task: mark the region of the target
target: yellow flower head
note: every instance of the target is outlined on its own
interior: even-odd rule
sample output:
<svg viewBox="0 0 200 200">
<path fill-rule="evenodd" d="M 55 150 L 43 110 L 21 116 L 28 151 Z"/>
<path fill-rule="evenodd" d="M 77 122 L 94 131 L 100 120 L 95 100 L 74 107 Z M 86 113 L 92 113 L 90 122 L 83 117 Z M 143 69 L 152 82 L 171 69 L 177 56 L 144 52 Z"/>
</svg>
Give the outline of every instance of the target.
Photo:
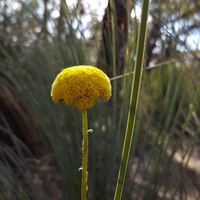
<svg viewBox="0 0 200 200">
<path fill-rule="evenodd" d="M 111 94 L 111 86 L 110 81 L 106 74 L 101 70 L 97 68 L 92 66 L 81 65 L 79 66 L 75 66 L 67 68 L 61 71 L 57 76 L 55 80 L 52 85 L 51 95 L 52 99 L 55 102 L 59 102 L 57 101 L 62 100 L 67 104 L 71 104 L 77 107 L 82 110 L 87 109 L 93 106 L 97 98 L 98 99 L 99 98 L 103 100 L 107 100 L 110 98 Z"/>
</svg>

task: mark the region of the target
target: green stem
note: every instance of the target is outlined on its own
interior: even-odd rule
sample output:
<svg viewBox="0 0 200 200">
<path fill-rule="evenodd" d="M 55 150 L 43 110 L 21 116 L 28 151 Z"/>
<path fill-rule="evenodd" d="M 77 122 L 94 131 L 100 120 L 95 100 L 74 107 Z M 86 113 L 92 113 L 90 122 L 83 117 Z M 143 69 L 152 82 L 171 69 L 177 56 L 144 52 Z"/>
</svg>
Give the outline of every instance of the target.
<svg viewBox="0 0 200 200">
<path fill-rule="evenodd" d="M 124 183 L 125 178 L 129 159 L 130 152 L 135 124 L 136 118 L 137 109 L 138 105 L 140 89 L 142 75 L 142 71 L 144 56 L 145 44 L 146 40 L 146 36 L 147 22 L 149 6 L 149 0 L 143 0 L 142 9 L 141 23 L 140 27 L 136 53 L 136 61 L 135 61 L 133 81 L 131 92 L 130 104 L 127 123 L 123 149 L 122 154 L 120 166 L 117 183 L 116 187 L 115 192 L 114 200 L 121 200 Z"/>
<path fill-rule="evenodd" d="M 82 150 L 82 181 L 81 196 L 81 200 L 85 200 L 87 199 L 86 195 L 87 197 L 87 184 L 88 174 L 87 170 L 88 154 L 88 131 L 87 114 L 87 110 L 85 109 L 83 110 L 82 111 L 82 119 L 83 129 L 83 133 Z"/>
</svg>

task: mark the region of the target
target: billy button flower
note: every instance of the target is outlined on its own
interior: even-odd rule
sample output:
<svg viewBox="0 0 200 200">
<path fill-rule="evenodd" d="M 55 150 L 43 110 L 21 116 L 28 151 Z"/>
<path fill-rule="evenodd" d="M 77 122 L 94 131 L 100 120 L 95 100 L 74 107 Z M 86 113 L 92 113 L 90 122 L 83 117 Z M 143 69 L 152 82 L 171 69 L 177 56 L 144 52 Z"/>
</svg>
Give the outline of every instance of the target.
<svg viewBox="0 0 200 200">
<path fill-rule="evenodd" d="M 54 102 L 59 102 L 57 101 L 62 100 L 67 104 L 71 104 L 77 107 L 82 110 L 90 108 L 94 105 L 95 101 L 99 98 L 103 100 L 107 100 L 110 98 L 111 94 L 111 88 L 110 81 L 106 74 L 98 68 L 91 66 L 79 65 L 81 66 L 76 66 L 67 68 L 61 71 L 57 76 L 52 86 L 51 95 Z"/>
<path fill-rule="evenodd" d="M 52 85 L 51 95 L 53 102 L 57 102 L 62 99 L 66 104 L 71 104 L 77 107 L 82 110 L 83 137 L 82 148 L 82 164 L 81 168 L 82 172 L 81 200 L 87 200 L 87 180 L 88 174 L 87 170 L 88 152 L 88 135 L 89 129 L 88 131 L 87 113 L 87 109 L 92 107 L 97 99 L 101 99 L 105 101 L 109 99 L 111 95 L 111 86 L 110 81 L 106 74 L 98 68 L 91 66 L 83 65 L 75 66 L 67 68 L 61 71 L 57 76 L 55 80 Z"/>
</svg>

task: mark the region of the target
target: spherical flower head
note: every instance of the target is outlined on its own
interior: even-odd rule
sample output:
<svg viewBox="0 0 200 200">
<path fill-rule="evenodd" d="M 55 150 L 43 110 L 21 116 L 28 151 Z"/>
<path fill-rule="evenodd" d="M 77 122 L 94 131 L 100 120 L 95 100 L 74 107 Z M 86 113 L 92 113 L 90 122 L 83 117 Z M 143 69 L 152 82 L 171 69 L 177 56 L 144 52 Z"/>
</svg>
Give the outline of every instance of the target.
<svg viewBox="0 0 200 200">
<path fill-rule="evenodd" d="M 59 73 L 56 78 L 52 85 L 51 95 L 53 102 L 57 102 L 62 99 L 66 104 L 71 104 L 77 107 L 81 110 L 91 108 L 94 104 L 97 99 L 101 99 L 105 101 L 109 99 L 111 95 L 111 86 L 110 81 L 106 74 L 101 70 L 95 67 L 91 66 L 83 65 L 75 66 L 66 68 Z"/>
</svg>

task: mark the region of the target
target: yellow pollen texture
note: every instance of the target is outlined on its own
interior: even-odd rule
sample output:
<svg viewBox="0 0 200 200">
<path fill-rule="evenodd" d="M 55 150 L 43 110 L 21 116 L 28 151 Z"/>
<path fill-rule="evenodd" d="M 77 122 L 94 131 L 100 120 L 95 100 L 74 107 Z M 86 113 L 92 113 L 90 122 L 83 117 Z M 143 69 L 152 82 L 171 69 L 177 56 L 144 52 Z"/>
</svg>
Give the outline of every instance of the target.
<svg viewBox="0 0 200 200">
<path fill-rule="evenodd" d="M 101 70 L 95 67 L 91 66 L 83 65 L 75 66 L 66 68 L 59 73 L 54 81 L 52 85 L 51 95 L 53 102 L 57 102 L 62 99 L 66 104 L 71 104 L 77 107 L 81 110 L 91 108 L 94 104 L 97 98 L 101 99 L 105 101 L 109 99 L 111 95 L 111 86 L 110 81 L 106 74 Z"/>
</svg>

